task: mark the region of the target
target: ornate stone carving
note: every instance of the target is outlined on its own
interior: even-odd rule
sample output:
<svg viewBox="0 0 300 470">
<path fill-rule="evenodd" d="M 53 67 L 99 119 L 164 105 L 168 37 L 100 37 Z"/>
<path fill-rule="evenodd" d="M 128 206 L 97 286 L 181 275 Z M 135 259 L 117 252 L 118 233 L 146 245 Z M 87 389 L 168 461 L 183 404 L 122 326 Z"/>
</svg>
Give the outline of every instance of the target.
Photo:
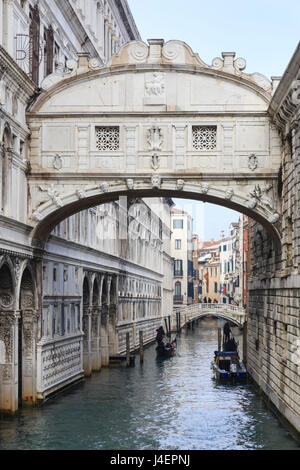
<svg viewBox="0 0 300 470">
<path fill-rule="evenodd" d="M 51 184 L 51 186 L 47 188 L 43 186 L 39 186 L 40 191 L 45 192 L 46 192 L 49 197 L 50 200 L 58 207 L 62 207 L 63 205 L 63 204 L 60 197 L 59 191 L 58 191 L 54 188 L 54 184 Z"/>
<path fill-rule="evenodd" d="M 81 372 L 81 342 L 77 340 L 73 341 L 70 340 L 68 343 L 52 347 L 43 351 L 41 363 L 42 369 L 41 373 L 42 375 L 42 386 L 45 388 L 50 386 L 58 382 L 73 376 L 77 373 Z"/>
<path fill-rule="evenodd" d="M 97 150 L 102 151 L 114 151 L 119 149 L 120 137 L 120 130 L 118 126 L 100 126 L 96 128 L 96 146 Z"/>
<path fill-rule="evenodd" d="M 249 78 L 252 78 L 253 81 L 262 88 L 269 93 L 271 93 L 272 89 L 272 85 L 270 81 L 263 75 L 259 73 L 256 73 L 248 75 Z"/>
<path fill-rule="evenodd" d="M 2 307 L 6 308 L 10 307 L 13 301 L 13 297 L 9 294 L 2 294 L 0 298 L 0 303 Z"/>
<path fill-rule="evenodd" d="M 278 213 L 274 213 L 268 220 L 270 223 L 275 224 L 280 219 L 280 215 Z"/>
<path fill-rule="evenodd" d="M 144 43 L 140 41 L 136 41 L 136 42 L 131 43 L 128 49 L 129 49 L 129 54 L 133 60 L 137 62 L 141 62 L 145 61 L 148 55 L 149 51 L 148 46 Z"/>
<path fill-rule="evenodd" d="M 53 168 L 57 170 L 60 170 L 61 169 L 63 165 L 63 161 L 61 156 L 58 154 L 56 154 L 54 158 L 53 164 Z"/>
<path fill-rule="evenodd" d="M 242 69 L 243 71 L 246 67 L 246 60 L 243 58 L 238 58 L 234 61 L 235 53 L 236 52 L 222 52 L 222 55 L 223 59 L 222 59 L 218 57 L 214 58 L 212 62 L 212 68 L 216 70 L 221 70 L 225 72 L 234 74 L 241 75 Z"/>
<path fill-rule="evenodd" d="M 135 189 L 134 188 L 134 180 L 130 178 L 126 180 L 126 183 L 129 190 Z"/>
<path fill-rule="evenodd" d="M 13 259 L 15 274 L 16 279 L 19 279 L 21 268 L 21 259 L 17 257 Z"/>
<path fill-rule="evenodd" d="M 99 186 L 103 193 L 107 193 L 109 190 L 109 184 L 106 182 L 101 182 Z"/>
<path fill-rule="evenodd" d="M 200 193 L 204 194 L 208 193 L 209 189 L 210 189 L 210 185 L 207 183 L 201 183 L 200 186 Z"/>
<path fill-rule="evenodd" d="M 156 175 L 153 175 L 151 178 L 151 180 L 152 188 L 156 188 L 159 189 L 161 185 L 161 180 L 160 176 Z"/>
<path fill-rule="evenodd" d="M 32 307 L 33 305 L 33 295 L 27 294 L 22 297 L 22 307 L 27 308 Z"/>
<path fill-rule="evenodd" d="M 99 65 L 99 60 L 95 57 L 96 58 L 91 58 L 88 63 L 88 65 L 91 70 L 95 70 L 95 69 L 99 68 L 100 64 Z"/>
<path fill-rule="evenodd" d="M 293 104 L 298 105 L 300 104 L 300 80 L 294 80 L 292 83 L 291 88 L 293 91 L 291 97 Z"/>
<path fill-rule="evenodd" d="M 183 188 L 185 183 L 183 179 L 178 179 L 176 182 L 176 186 L 177 190 L 183 190 Z"/>
<path fill-rule="evenodd" d="M 256 207 L 257 203 L 257 202 L 256 198 L 251 198 L 247 204 L 247 207 L 251 209 L 254 209 Z"/>
<path fill-rule="evenodd" d="M 42 220 L 43 218 L 40 212 L 39 211 L 35 211 L 32 215 L 32 219 L 38 222 Z"/>
<path fill-rule="evenodd" d="M 255 154 L 251 154 L 250 156 L 249 154 L 248 161 L 248 166 L 250 170 L 254 171 L 257 167 L 258 163 L 257 158 Z"/>
<path fill-rule="evenodd" d="M 152 78 L 149 79 L 151 80 L 147 80 L 145 84 L 145 91 L 146 95 L 150 96 L 161 96 L 164 94 L 165 88 L 165 79 L 164 75 L 157 72 L 152 73 Z"/>
<path fill-rule="evenodd" d="M 193 149 L 198 150 L 212 150 L 216 149 L 217 143 L 217 126 L 193 126 L 192 130 L 193 142 Z"/>
<path fill-rule="evenodd" d="M 161 128 L 160 128 L 156 126 L 152 126 L 151 128 L 147 130 L 147 141 L 149 145 L 150 150 L 160 150 L 163 143 L 163 136 Z"/>
<path fill-rule="evenodd" d="M 252 196 L 252 198 L 249 203 L 251 203 L 252 207 L 249 206 L 247 207 L 254 208 L 256 204 L 253 206 L 254 202 L 255 201 L 265 208 L 270 208 L 268 209 L 273 210 L 273 202 L 266 194 L 273 188 L 272 184 L 269 184 L 263 187 L 262 187 L 258 184 L 259 185 L 255 185 L 254 189 L 248 193 Z"/>
<path fill-rule="evenodd" d="M 154 153 L 152 156 L 151 161 L 151 165 L 154 170 L 157 170 L 159 168 L 160 164 L 160 158 L 157 153 Z"/>
<path fill-rule="evenodd" d="M 231 188 L 229 189 L 227 189 L 225 195 L 225 199 L 227 200 L 231 200 L 233 196 L 234 192 Z"/>
<path fill-rule="evenodd" d="M 86 197 L 86 193 L 84 189 L 77 189 L 76 194 L 80 200 L 81 199 L 82 199 Z"/>
<path fill-rule="evenodd" d="M 41 88 L 46 91 L 53 86 L 66 78 L 72 77 L 76 73 L 77 67 L 78 66 L 77 61 L 73 60 L 74 59 L 70 59 L 66 61 L 66 66 L 69 71 L 64 73 L 63 72 L 62 68 L 58 68 L 55 72 L 49 75 L 45 78 L 44 79 L 41 84 Z"/>
</svg>

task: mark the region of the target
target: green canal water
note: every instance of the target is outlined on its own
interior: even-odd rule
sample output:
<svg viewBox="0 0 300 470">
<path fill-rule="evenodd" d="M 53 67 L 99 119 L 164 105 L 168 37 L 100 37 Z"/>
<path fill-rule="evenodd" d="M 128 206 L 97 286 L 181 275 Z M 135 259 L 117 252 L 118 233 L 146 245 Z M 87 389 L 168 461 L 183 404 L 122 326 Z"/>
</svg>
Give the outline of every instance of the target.
<svg viewBox="0 0 300 470">
<path fill-rule="evenodd" d="M 213 380 L 210 365 L 217 342 L 217 326 L 223 326 L 215 320 L 205 320 L 191 332 L 182 332 L 178 340 L 178 352 L 175 357 L 162 361 L 156 359 L 155 344 L 145 350 L 144 364 L 140 365 L 138 357 L 134 368 L 118 367 L 104 369 L 40 408 L 24 408 L 14 417 L 1 417 L 0 422 L 0 449 L 62 449 L 157 450 L 268 449 L 300 449 L 299 445 L 267 407 L 253 384 L 239 385 L 220 385 Z M 238 331 L 234 331 L 235 337 L 241 341 Z"/>
</svg>

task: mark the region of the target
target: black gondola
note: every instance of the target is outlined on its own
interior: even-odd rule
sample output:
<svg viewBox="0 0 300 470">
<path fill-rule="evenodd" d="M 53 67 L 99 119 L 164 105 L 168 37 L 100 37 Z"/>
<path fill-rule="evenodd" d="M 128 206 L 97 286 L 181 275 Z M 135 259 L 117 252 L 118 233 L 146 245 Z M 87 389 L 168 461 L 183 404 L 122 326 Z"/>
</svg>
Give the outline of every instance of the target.
<svg viewBox="0 0 300 470">
<path fill-rule="evenodd" d="M 164 340 L 165 336 L 166 336 L 162 326 L 157 329 L 157 335 L 156 337 L 157 345 L 156 349 L 158 358 L 159 357 L 165 357 L 165 358 L 174 356 L 176 352 L 176 345 L 177 347 L 176 337 L 173 341 L 169 342 L 165 342 Z"/>
</svg>

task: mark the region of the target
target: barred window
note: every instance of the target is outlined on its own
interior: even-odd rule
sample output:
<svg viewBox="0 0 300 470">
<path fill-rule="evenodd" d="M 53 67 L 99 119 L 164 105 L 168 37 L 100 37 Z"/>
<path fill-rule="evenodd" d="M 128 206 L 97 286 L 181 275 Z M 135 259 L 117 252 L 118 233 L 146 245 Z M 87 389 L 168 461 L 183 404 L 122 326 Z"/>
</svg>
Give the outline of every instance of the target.
<svg viewBox="0 0 300 470">
<path fill-rule="evenodd" d="M 119 127 L 104 126 L 102 127 L 96 127 L 96 146 L 97 150 L 104 151 L 109 151 L 118 150 L 119 148 L 119 144 L 120 136 Z"/>
<path fill-rule="evenodd" d="M 216 144 L 217 126 L 193 126 L 192 130 L 193 140 L 193 148 L 196 150 L 212 150 L 216 149 Z"/>
</svg>

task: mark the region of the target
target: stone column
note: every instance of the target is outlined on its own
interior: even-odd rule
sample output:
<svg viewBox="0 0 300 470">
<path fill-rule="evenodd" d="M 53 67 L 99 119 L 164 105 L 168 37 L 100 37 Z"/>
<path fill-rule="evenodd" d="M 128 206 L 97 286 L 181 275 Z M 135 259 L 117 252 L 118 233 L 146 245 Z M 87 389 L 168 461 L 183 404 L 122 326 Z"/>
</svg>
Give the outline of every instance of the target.
<svg viewBox="0 0 300 470">
<path fill-rule="evenodd" d="M 118 352 L 118 342 L 116 329 L 117 317 L 116 305 L 115 304 L 111 304 L 109 308 L 109 354 L 112 355 L 116 355 Z"/>
<path fill-rule="evenodd" d="M 108 337 L 109 325 L 108 323 L 109 319 L 108 310 L 108 306 L 103 304 L 102 308 L 101 321 L 101 365 L 104 366 L 108 366 L 109 364 L 109 346 Z"/>
<path fill-rule="evenodd" d="M 20 317 L 20 313 L 17 311 L 1 311 L 0 314 L 0 410 L 15 412 L 18 408 L 18 334 Z"/>
<path fill-rule="evenodd" d="M 101 325 L 101 308 L 94 308 L 92 314 L 92 336 L 91 343 L 92 365 L 92 369 L 97 371 L 101 369 L 101 339 L 100 335 Z"/>
<path fill-rule="evenodd" d="M 34 403 L 36 397 L 36 350 L 37 328 L 37 312 L 33 310 L 22 310 L 22 381 L 22 401 Z"/>
<path fill-rule="evenodd" d="M 92 315 L 91 308 L 84 308 L 83 311 L 83 329 L 84 333 L 83 346 L 83 366 L 85 374 L 86 375 L 90 375 L 92 370 L 92 363 L 91 340 L 91 325 L 92 321 L 91 317 Z"/>
</svg>

